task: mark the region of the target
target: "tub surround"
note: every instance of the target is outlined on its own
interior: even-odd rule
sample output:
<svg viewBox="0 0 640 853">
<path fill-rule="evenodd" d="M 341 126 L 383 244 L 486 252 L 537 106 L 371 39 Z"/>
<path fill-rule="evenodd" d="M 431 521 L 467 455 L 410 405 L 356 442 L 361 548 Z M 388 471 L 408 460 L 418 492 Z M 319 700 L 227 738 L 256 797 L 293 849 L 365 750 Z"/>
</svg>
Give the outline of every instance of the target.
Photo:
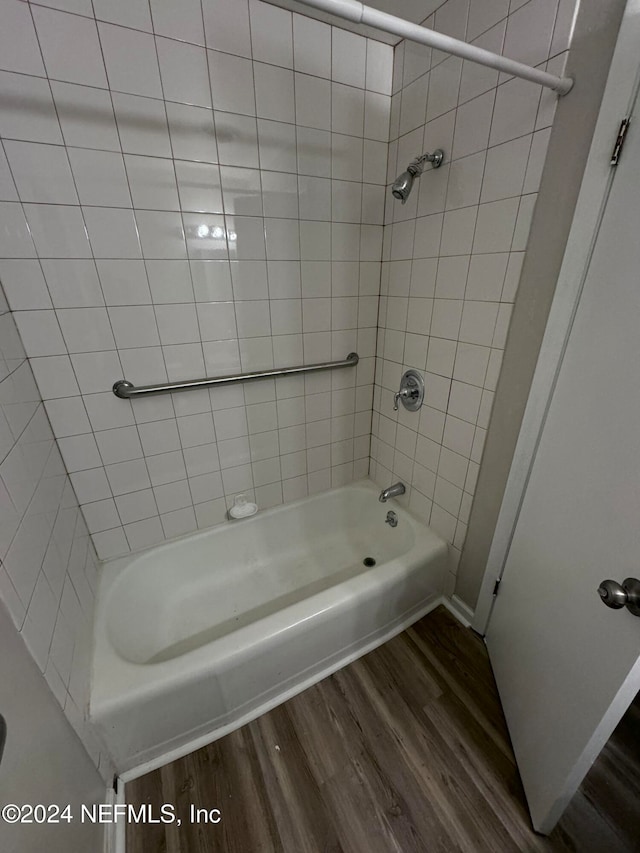
<svg viewBox="0 0 640 853">
<path fill-rule="evenodd" d="M 440 602 L 446 561 L 446 543 L 393 501 L 381 505 L 377 489 L 370 481 L 361 481 L 161 546 L 104 564 L 98 597 L 90 717 L 107 744 L 119 772 L 161 764 L 171 755 L 183 754 L 246 723 L 400 632 Z M 397 528 L 384 523 L 390 506 L 398 514 Z M 365 558 L 376 561 L 373 567 L 363 564 Z"/>
</svg>

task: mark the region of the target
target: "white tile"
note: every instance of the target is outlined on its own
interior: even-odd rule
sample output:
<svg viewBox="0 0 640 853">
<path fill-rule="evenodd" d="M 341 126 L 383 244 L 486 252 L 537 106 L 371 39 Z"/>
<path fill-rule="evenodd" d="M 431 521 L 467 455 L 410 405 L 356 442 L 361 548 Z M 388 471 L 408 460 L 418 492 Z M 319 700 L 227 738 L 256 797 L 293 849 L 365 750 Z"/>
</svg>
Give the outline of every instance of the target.
<svg viewBox="0 0 640 853">
<path fill-rule="evenodd" d="M 480 205 L 478 209 L 478 215 L 473 247 L 474 252 L 489 253 L 507 251 L 511 248 L 512 239 L 519 202 L 519 198 L 513 198 Z"/>
<path fill-rule="evenodd" d="M 125 529 L 127 539 L 131 548 L 135 550 L 149 547 L 164 541 L 165 536 L 160 519 L 158 516 L 126 524 Z"/>
<path fill-rule="evenodd" d="M 48 81 L 19 74 L 0 72 L 0 97 L 2 101 L 2 110 L 0 114 L 0 132 L 4 137 L 42 142 L 61 143 L 62 139 Z"/>
<path fill-rule="evenodd" d="M 250 0 L 249 4 L 253 55 L 255 60 L 289 68 L 293 66 L 292 16 L 290 12 L 275 7 L 260 0 Z"/>
<path fill-rule="evenodd" d="M 117 346 L 123 348 L 159 345 L 159 340 L 153 306 L 128 306 L 126 307 L 114 307 L 109 309 L 109 316 Z"/>
<path fill-rule="evenodd" d="M 109 24 L 102 23 L 98 25 L 101 44 L 109 80 L 110 88 L 123 93 L 162 98 L 162 89 L 154 40 L 151 35 L 134 30 Z"/>
<path fill-rule="evenodd" d="M 145 462 L 141 459 L 108 465 L 105 469 L 109 484 L 114 496 L 145 489 L 151 486 Z"/>
<path fill-rule="evenodd" d="M 97 262 L 99 276 L 105 303 L 109 306 L 145 304 L 151 302 L 151 297 L 144 265 L 142 261 L 136 260 L 102 260 Z"/>
<path fill-rule="evenodd" d="M 490 351 L 488 348 L 466 343 L 458 343 L 457 352 L 455 358 L 455 368 L 453 374 L 455 379 L 471 384 L 482 386 L 484 382 L 488 364 Z"/>
<path fill-rule="evenodd" d="M 0 279 L 10 307 L 12 311 L 35 309 L 44 309 L 53 307 L 39 263 L 34 260 L 0 260 Z"/>
<path fill-rule="evenodd" d="M 46 401 L 45 406 L 50 423 L 55 435 L 61 437 L 77 435 L 90 432 L 91 428 L 81 397 L 65 398 Z"/>
<path fill-rule="evenodd" d="M 180 161 L 175 161 L 175 166 L 181 209 L 186 211 L 223 212 L 222 196 L 219 170 L 217 166 L 204 163 L 195 163 Z"/>
<path fill-rule="evenodd" d="M 3 5 L 3 26 L 0 32 L 0 52 L 2 67 L 6 70 L 35 75 L 45 76 L 45 71 L 31 15 L 28 5 L 10 2 Z"/>
<path fill-rule="evenodd" d="M 86 18 L 40 7 L 33 7 L 32 12 L 48 76 L 58 80 L 106 88 L 107 82 L 95 21 Z"/>
<path fill-rule="evenodd" d="M 202 11 L 200 0 L 183 0 L 178 7 L 172 0 L 151 0 L 151 8 L 154 30 L 157 34 L 197 44 L 204 44 L 204 37 Z"/>
<path fill-rule="evenodd" d="M 459 336 L 460 341 L 485 346 L 491 345 L 498 313 L 498 303 L 466 300 L 464 305 Z"/>
<path fill-rule="evenodd" d="M 66 347 L 54 312 L 49 310 L 41 311 L 21 311 L 15 312 L 14 316 L 24 347 L 31 357 L 66 354 Z"/>
<path fill-rule="evenodd" d="M 493 254 L 472 255 L 465 297 L 472 300 L 493 301 L 500 301 L 509 257 L 507 253 L 497 253 Z"/>
<path fill-rule="evenodd" d="M 215 113 L 219 160 L 221 164 L 253 168 L 259 167 L 256 120 L 248 116 L 225 113 Z"/>
<path fill-rule="evenodd" d="M 64 204 L 78 204 L 78 199 L 65 150 L 61 147 L 34 143 L 5 141 L 4 146 L 18 191 L 23 202 L 34 202 Z"/>
<path fill-rule="evenodd" d="M 297 260 L 300 256 L 300 245 L 298 221 L 283 219 L 266 219 L 264 224 L 267 250 L 267 256 L 269 260 Z"/>
<path fill-rule="evenodd" d="M 205 445 L 215 441 L 215 434 L 212 413 L 203 413 L 178 418 L 178 427 L 183 448 L 195 447 L 201 445 Z"/>
<path fill-rule="evenodd" d="M 296 172 L 296 130 L 295 125 L 262 119 L 258 119 L 258 128 L 260 164 L 262 169 L 286 172 Z M 252 165 L 250 162 L 243 165 Z"/>
<path fill-rule="evenodd" d="M 180 214 L 176 212 L 148 211 L 136 211 L 136 219 L 144 258 L 167 259 L 178 259 L 186 257 L 185 237 Z"/>
<path fill-rule="evenodd" d="M 533 131 L 541 92 L 541 87 L 523 80 L 515 78 L 498 87 L 497 91 L 489 141 L 492 146 L 524 135 Z"/>
<path fill-rule="evenodd" d="M 467 39 L 471 41 L 507 16 L 509 9 L 509 0 L 485 0 L 481 3 L 471 3 L 470 5 L 467 26 Z"/>
<path fill-rule="evenodd" d="M 93 353 L 85 353 L 73 355 L 71 360 L 77 381 L 83 394 L 90 394 L 111 391 L 115 376 L 121 376 L 122 368 L 116 351 L 98 351 Z"/>
<path fill-rule="evenodd" d="M 77 497 L 80 504 L 88 503 L 94 501 L 111 498 L 111 492 L 104 468 L 97 468 L 80 471 L 70 474 L 70 478 Z"/>
<path fill-rule="evenodd" d="M 338 83 L 332 83 L 332 130 L 336 132 L 360 136 L 363 132 L 364 124 L 364 91 Z"/>
<path fill-rule="evenodd" d="M 152 26 L 148 0 L 93 0 L 96 19 L 124 26 L 151 32 Z"/>
<path fill-rule="evenodd" d="M 425 121 L 425 114 L 427 103 L 427 96 L 429 81 L 429 75 L 424 75 L 411 83 L 402 90 L 401 97 L 401 103 L 399 133 L 403 135 L 416 128 L 424 125 Z"/>
<path fill-rule="evenodd" d="M 227 243 L 227 230 L 233 230 L 233 225 L 226 227 L 224 218 L 221 214 L 205 213 L 184 213 L 182 217 L 184 224 L 185 235 L 187 242 L 187 250 L 190 258 L 202 260 L 218 258 L 227 258 L 229 254 Z M 232 231 L 237 237 L 237 233 Z"/>
<path fill-rule="evenodd" d="M 190 265 L 196 302 L 222 301 L 231 300 L 232 291 L 229 261 L 191 261 Z M 165 302 L 174 300 L 161 300 Z M 176 301 L 186 301 L 181 299 Z"/>
<path fill-rule="evenodd" d="M 331 130 L 331 85 L 329 81 L 305 74 L 295 73 L 295 84 L 296 124 L 328 130 Z"/>
<path fill-rule="evenodd" d="M 514 233 L 511 247 L 513 251 L 524 251 L 527 245 L 528 237 L 536 201 L 537 193 L 527 195 L 523 195 L 520 200 Z"/>
<path fill-rule="evenodd" d="M 452 154 L 452 158 L 459 158 L 476 152 L 486 148 L 489 137 L 495 92 L 491 91 L 466 103 L 457 110 L 454 142 Z"/>
<path fill-rule="evenodd" d="M 293 38 L 294 62 L 296 70 L 302 72 L 327 79 L 331 77 L 331 27 L 319 21 L 314 20 L 301 14 L 293 14 Z"/>
<path fill-rule="evenodd" d="M 31 365 L 41 396 L 45 399 L 60 397 L 74 396 L 79 394 L 79 388 L 68 356 L 49 356 L 31 359 Z"/>
<path fill-rule="evenodd" d="M 446 201 L 446 209 L 452 209 L 477 204 L 480 199 L 481 188 L 483 183 L 483 175 L 485 171 L 485 152 L 484 151 L 459 159 L 450 164 L 449 178 Z"/>
<path fill-rule="evenodd" d="M 162 514 L 161 519 L 166 538 L 170 538 L 183 535 L 197 529 L 197 524 L 195 514 L 192 506 L 164 514 Z"/>
<path fill-rule="evenodd" d="M 474 231 L 476 223 L 477 208 L 473 206 L 445 212 L 440 249 L 440 255 L 458 255 L 470 253 L 474 238 Z"/>
<path fill-rule="evenodd" d="M 211 107 L 211 94 L 206 52 L 204 48 L 189 45 L 163 38 L 156 39 L 164 97 L 168 100 L 207 107 Z"/>
<path fill-rule="evenodd" d="M 94 534 L 92 538 L 100 559 L 104 560 L 123 555 L 129 551 L 129 546 L 122 527 L 115 529 Z"/>
<path fill-rule="evenodd" d="M 59 83 L 52 81 L 51 86 L 66 145 L 77 145 L 86 148 L 99 148 L 117 151 L 120 147 L 111 98 L 108 92 L 86 86 L 80 86 L 70 83 Z M 87 115 L 91 115 L 91 121 L 87 120 Z"/>
<path fill-rule="evenodd" d="M 432 336 L 454 340 L 458 339 L 459 330 L 463 304 L 462 300 L 456 300 L 434 299 L 432 319 L 430 332 Z"/>
<path fill-rule="evenodd" d="M 192 106 L 167 102 L 166 107 L 174 158 L 178 159 L 217 162 L 218 156 L 213 121 L 213 114 L 211 110 Z"/>
<path fill-rule="evenodd" d="M 145 455 L 151 455 L 175 451 L 180 449 L 180 441 L 177 426 L 175 419 L 170 420 L 156 421 L 151 423 L 138 425 L 138 429 Z"/>
<path fill-rule="evenodd" d="M 432 70 L 430 74 L 429 93 L 426 116 L 428 121 L 453 109 L 457 103 L 462 64 L 462 60 L 457 57 L 450 57 Z"/>
<path fill-rule="evenodd" d="M 366 67 L 366 89 L 391 96 L 392 86 L 393 56 L 393 47 L 369 38 L 367 44 Z"/>
<path fill-rule="evenodd" d="M 68 351 L 76 353 L 115 349 L 115 345 L 106 308 L 88 308 L 60 309 L 56 312 Z"/>
<path fill-rule="evenodd" d="M 0 253 L 3 257 L 14 258 L 30 258 L 36 255 L 29 228 L 25 219 L 21 205 L 17 203 L 0 203 Z M 41 230 L 39 235 L 42 246 L 44 244 Z M 33 217 L 37 220 L 38 216 L 35 208 Z"/>
<path fill-rule="evenodd" d="M 238 301 L 262 299 L 268 299 L 267 276 L 267 267 L 265 261 L 232 261 L 230 265 L 234 300 Z"/>
<path fill-rule="evenodd" d="M 531 0 L 509 16 L 504 45 L 504 54 L 517 61 L 534 66 L 548 58 L 558 4 L 558 0 Z"/>
<path fill-rule="evenodd" d="M 459 102 L 463 103 L 476 97 L 496 87 L 499 76 L 499 71 L 468 61 L 463 61 L 459 98 Z M 473 45 L 495 53 L 501 54 L 506 26 L 506 19 L 490 29 L 473 41 Z M 483 8 L 477 4 L 472 4 L 472 8 Z M 505 0 L 491 0 L 491 2 L 501 3 Z"/>
<path fill-rule="evenodd" d="M 85 221 L 94 256 L 98 258 L 137 258 L 141 256 L 139 239 L 133 212 L 129 210 L 101 207 L 85 207 L 83 211 Z"/>
<path fill-rule="evenodd" d="M 106 465 L 136 459 L 140 459 L 143 455 L 142 448 L 136 427 L 130 426 L 96 432 L 95 437 L 103 463 Z"/>
<path fill-rule="evenodd" d="M 528 135 L 489 149 L 487 155 L 485 173 L 483 179 L 481 201 L 488 202 L 520 195 L 522 191 L 531 145 L 531 136 Z"/>
<path fill-rule="evenodd" d="M 101 288 L 98 279 L 94 262 L 89 260 L 45 259 L 41 262 L 54 307 L 61 308 L 94 307 L 104 305 Z"/>
<path fill-rule="evenodd" d="M 207 46 L 214 49 L 226 51 L 230 53 L 247 57 L 251 56 L 251 43 L 248 6 L 247 0 L 203 0 L 203 8 L 204 22 Z"/>
<path fill-rule="evenodd" d="M 260 170 L 227 166 L 223 166 L 219 169 L 224 199 L 223 204 L 225 213 L 251 216 L 261 216 L 263 212 L 261 178 Z"/>
<path fill-rule="evenodd" d="M 293 72 L 267 64 L 254 63 L 254 79 L 256 103 L 256 112 L 259 117 L 273 120 L 293 123 L 295 119 L 294 78 Z"/>
<path fill-rule="evenodd" d="M 159 101 L 126 94 L 113 93 L 113 102 L 123 151 L 129 153 L 168 157 L 172 154 L 165 110 L 163 103 Z M 169 110 L 171 105 L 166 105 Z"/>
<path fill-rule="evenodd" d="M 367 40 L 361 36 L 336 27 L 332 27 L 332 79 L 338 82 L 364 89 L 365 83 L 366 55 Z"/>
<path fill-rule="evenodd" d="M 229 256 L 233 259 L 261 259 L 265 257 L 265 228 L 264 221 L 257 217 L 250 217 L 226 216 L 225 221 Z M 224 246 L 221 246 L 221 255 L 224 251 Z"/>
<path fill-rule="evenodd" d="M 195 342 L 200 340 L 196 314 L 195 305 L 157 305 L 155 309 L 156 318 L 161 345 Z"/>
<path fill-rule="evenodd" d="M 255 106 L 253 68 L 250 60 L 224 53 L 214 52 L 209 52 L 209 67 L 213 107 L 218 110 L 249 115 L 255 115 Z"/>
<path fill-rule="evenodd" d="M 82 204 L 89 205 L 121 207 L 131 207 L 131 200 L 122 155 L 114 152 L 98 151 L 87 150 L 83 148 L 67 148 L 78 193 Z"/>
<path fill-rule="evenodd" d="M 298 180 L 297 175 L 279 172 L 262 172 L 262 184 L 264 211 L 264 215 L 268 217 L 297 218 L 299 213 L 298 196 Z"/>
<path fill-rule="evenodd" d="M 390 97 L 381 94 L 372 92 L 365 92 L 364 136 L 376 140 L 387 143 L 389 137 L 390 105 Z"/>
<path fill-rule="evenodd" d="M 157 516 L 158 512 L 152 489 L 147 489 L 138 492 L 134 492 L 118 496 L 115 501 L 119 515 L 124 525 L 133 525 L 133 523 Z M 128 528 L 127 535 L 131 545 L 130 531 Z"/>
<path fill-rule="evenodd" d="M 115 503 L 112 498 L 83 505 L 83 514 L 90 533 L 95 533 L 119 527 L 121 523 Z"/>
<path fill-rule="evenodd" d="M 180 209 L 174 166 L 172 160 L 133 155 L 125 155 L 125 163 L 133 200 L 134 207 L 150 210 L 176 210 Z"/>
<path fill-rule="evenodd" d="M 163 483 L 172 482 L 182 479 L 186 476 L 185 463 L 182 451 L 171 452 L 147 457 L 146 461 L 150 476 L 153 485 L 159 485 Z"/>
</svg>

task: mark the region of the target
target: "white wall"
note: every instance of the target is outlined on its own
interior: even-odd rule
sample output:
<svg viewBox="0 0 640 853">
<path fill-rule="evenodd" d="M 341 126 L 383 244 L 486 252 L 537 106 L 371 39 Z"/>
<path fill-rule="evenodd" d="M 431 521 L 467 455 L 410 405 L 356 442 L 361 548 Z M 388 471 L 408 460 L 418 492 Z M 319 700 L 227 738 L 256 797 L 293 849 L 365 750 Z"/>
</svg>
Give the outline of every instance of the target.
<svg viewBox="0 0 640 853">
<path fill-rule="evenodd" d="M 399 479 L 411 486 L 403 500 L 450 543 L 450 571 L 446 591 L 453 592 L 457 565 L 464 542 L 489 419 L 555 108 L 556 98 L 549 90 L 411 43 L 400 42 L 395 51 L 388 180 L 392 181 L 417 154 L 441 147 L 445 152 L 445 163 L 438 171 L 428 167 L 404 206 L 387 195 L 372 444 L 372 476 L 382 486 Z M 575 0 L 532 0 L 528 2 L 447 0 L 425 25 L 515 59 L 561 74 L 566 57 Z M 425 373 L 426 403 L 420 413 L 392 412 L 393 393 L 408 366 Z"/>
<path fill-rule="evenodd" d="M 0 596 L 15 626 L 61 707 L 106 778 L 110 775 L 108 762 L 85 722 L 88 695 L 94 597 L 97 581 L 97 558 L 57 446 L 30 368 L 0 284 Z"/>
<path fill-rule="evenodd" d="M 74 815 L 79 816 L 81 804 L 91 805 L 105 801 L 105 785 L 45 683 L 13 627 L 6 611 L 0 603 L 0 710 L 7 722 L 7 741 L 0 769 L 0 804 L 70 804 Z M 102 849 L 102 827 L 75 822 L 55 825 L 10 825 L 0 819 L 0 847 L 4 853 L 97 853 Z"/>
<path fill-rule="evenodd" d="M 248 492 L 264 508 L 367 475 L 368 465 L 393 48 L 255 0 L 194 0 L 178 4 L 162 1 L 128 3 L 52 0 L 45 6 L 5 0 L 0 38 L 0 183 L 5 230 L 0 245 L 0 273 L 57 440 L 99 555 L 103 559 L 222 521 L 235 493 Z M 113 397 L 110 386 L 121 377 L 143 384 L 346 357 L 354 349 L 362 356 L 358 369 L 129 402 Z"/>
</svg>

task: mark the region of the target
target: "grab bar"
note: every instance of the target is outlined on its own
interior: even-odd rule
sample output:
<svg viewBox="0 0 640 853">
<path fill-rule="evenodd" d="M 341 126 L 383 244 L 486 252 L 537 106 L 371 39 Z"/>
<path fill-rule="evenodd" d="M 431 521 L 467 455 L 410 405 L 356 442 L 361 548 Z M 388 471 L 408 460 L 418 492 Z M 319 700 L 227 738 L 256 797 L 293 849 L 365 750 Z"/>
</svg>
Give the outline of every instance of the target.
<svg viewBox="0 0 640 853">
<path fill-rule="evenodd" d="M 117 381 L 112 388 L 114 394 L 118 397 L 124 399 L 140 396 L 175 392 L 189 389 L 231 384 L 236 382 L 253 380 L 339 368 L 352 367 L 358 364 L 359 358 L 357 353 L 351 352 L 344 360 L 268 370 L 249 373 L 182 381 L 171 383 L 141 386 L 136 387 L 130 382 L 124 379 Z"/>
</svg>

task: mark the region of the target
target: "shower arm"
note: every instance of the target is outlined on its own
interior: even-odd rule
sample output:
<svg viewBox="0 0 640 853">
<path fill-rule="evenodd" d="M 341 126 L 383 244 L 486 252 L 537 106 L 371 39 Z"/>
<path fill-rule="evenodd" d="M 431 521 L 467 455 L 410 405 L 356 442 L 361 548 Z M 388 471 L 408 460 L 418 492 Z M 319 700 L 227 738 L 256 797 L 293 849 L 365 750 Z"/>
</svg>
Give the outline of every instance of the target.
<svg viewBox="0 0 640 853">
<path fill-rule="evenodd" d="M 439 148 L 433 154 L 425 153 L 415 158 L 407 167 L 407 171 L 414 176 L 419 176 L 423 173 L 425 165 L 428 162 L 432 163 L 434 168 L 438 168 L 442 162 L 444 154 Z"/>
</svg>

